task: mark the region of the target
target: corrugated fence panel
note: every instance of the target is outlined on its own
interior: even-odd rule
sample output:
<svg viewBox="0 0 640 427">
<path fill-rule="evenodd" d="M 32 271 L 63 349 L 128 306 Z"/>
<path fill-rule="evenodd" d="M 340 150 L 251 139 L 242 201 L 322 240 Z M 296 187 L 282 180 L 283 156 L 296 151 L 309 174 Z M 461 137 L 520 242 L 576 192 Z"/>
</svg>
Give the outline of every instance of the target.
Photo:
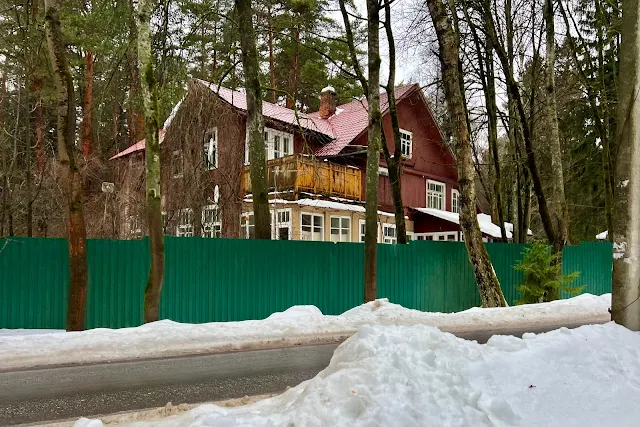
<svg viewBox="0 0 640 427">
<path fill-rule="evenodd" d="M 140 240 L 88 240 L 87 247 L 89 267 L 89 282 L 86 324 L 88 328 L 104 327 L 115 328 L 137 326 L 142 324 L 143 317 L 142 312 L 144 293 L 150 264 L 148 239 Z"/>
<path fill-rule="evenodd" d="M 523 257 L 523 252 L 527 245 L 521 244 L 487 243 L 486 246 L 495 271 L 500 283 L 507 304 L 512 305 L 520 298 L 520 294 L 517 288 L 519 284 L 523 279 L 523 273 L 514 269 L 517 264 Z"/>
<path fill-rule="evenodd" d="M 65 239 L 35 239 L 11 237 L 7 239 L 0 239 L 0 328 L 46 328 L 65 329 L 68 283 L 68 247 Z"/>
<path fill-rule="evenodd" d="M 580 286 L 585 286 L 584 293 L 590 293 L 596 295 L 600 295 L 611 292 L 612 284 L 612 267 L 613 247 L 611 243 L 607 242 L 583 242 L 578 246 L 568 246 L 564 248 L 562 269 L 564 274 L 568 274 L 574 272 L 580 272 L 579 276 L 571 285 Z"/>
<path fill-rule="evenodd" d="M 364 247 L 359 243 L 344 243 L 187 238 L 165 237 L 166 269 L 160 311 L 161 318 L 194 323 L 265 318 L 274 312 L 285 310 L 293 305 L 316 305 L 326 314 L 339 314 L 361 303 L 363 298 Z M 378 296 L 410 308 L 426 311 L 450 312 L 464 310 L 481 304 L 464 243 L 417 241 L 407 245 L 378 245 Z M 64 328 L 68 280 L 68 257 L 66 240 L 14 238 L 0 242 L 0 328 Z M 87 327 L 108 327 L 115 328 L 140 325 L 142 318 L 143 294 L 149 267 L 149 239 L 125 241 L 88 240 L 89 279 Z M 579 246 L 564 248 L 563 272 L 581 271 L 577 284 L 586 286 L 585 292 L 600 294 L 611 291 L 612 247 L 607 243 L 584 243 Z M 521 259 L 525 245 L 495 244 L 486 245 L 508 303 L 513 304 L 518 298 L 517 287 L 523 276 L 512 268 Z"/>
</svg>

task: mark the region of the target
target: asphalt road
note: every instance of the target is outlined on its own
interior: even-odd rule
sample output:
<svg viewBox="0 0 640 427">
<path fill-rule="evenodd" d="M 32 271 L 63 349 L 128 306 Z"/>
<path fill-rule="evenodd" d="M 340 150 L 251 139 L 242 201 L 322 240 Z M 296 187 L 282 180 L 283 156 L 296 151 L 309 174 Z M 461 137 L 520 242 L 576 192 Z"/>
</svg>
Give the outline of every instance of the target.
<svg viewBox="0 0 640 427">
<path fill-rule="evenodd" d="M 215 401 L 239 397 L 278 392 L 311 378 L 327 366 L 337 344 L 290 347 L 286 348 L 158 359 L 25 370 L 0 373 L 0 426 L 58 420 L 163 406 L 168 402 L 175 404 Z M 582 324 L 563 324 L 543 327 L 494 331 L 480 331 L 469 333 L 456 333 L 459 337 L 484 343 L 494 334 L 521 336 L 526 332 L 544 332 L 564 326 L 571 328 Z"/>
</svg>

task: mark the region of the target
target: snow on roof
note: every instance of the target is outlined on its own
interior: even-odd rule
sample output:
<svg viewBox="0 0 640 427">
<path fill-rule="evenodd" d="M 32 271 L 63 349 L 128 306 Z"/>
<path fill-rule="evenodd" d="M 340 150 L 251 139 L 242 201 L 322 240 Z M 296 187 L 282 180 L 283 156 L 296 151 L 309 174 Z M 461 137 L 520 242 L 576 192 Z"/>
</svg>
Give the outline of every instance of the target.
<svg viewBox="0 0 640 427">
<path fill-rule="evenodd" d="M 336 91 L 334 87 L 330 86 L 327 86 L 321 90 L 321 93 L 327 92 L 331 92 L 335 93 Z"/>
<path fill-rule="evenodd" d="M 295 204 L 302 206 L 317 208 L 322 208 L 347 211 L 359 212 L 363 213 L 366 211 L 364 206 L 319 199 L 310 199 L 306 198 L 295 201 L 279 199 L 270 199 L 269 204 Z M 394 216 L 394 213 L 382 211 L 378 211 L 378 215 L 390 216 Z M 245 198 L 243 202 L 252 203 L 252 198 Z"/>
<path fill-rule="evenodd" d="M 505 231 L 506 230 L 510 232 L 513 233 L 514 225 L 513 223 L 506 222 L 504 223 L 505 227 Z M 531 229 L 527 229 L 527 235 L 529 236 L 533 236 L 533 233 Z"/>
<path fill-rule="evenodd" d="M 606 230 L 600 233 L 595 236 L 597 240 L 606 240 L 608 237 L 608 230 Z"/>
<path fill-rule="evenodd" d="M 489 215 L 483 214 L 478 214 L 477 219 L 481 232 L 495 238 L 501 238 L 501 231 L 499 226 L 492 223 Z M 412 208 L 419 212 L 439 218 L 459 225 L 459 214 L 457 213 L 430 208 Z M 505 229 L 508 240 L 512 238 L 512 233 L 506 230 Z"/>
</svg>

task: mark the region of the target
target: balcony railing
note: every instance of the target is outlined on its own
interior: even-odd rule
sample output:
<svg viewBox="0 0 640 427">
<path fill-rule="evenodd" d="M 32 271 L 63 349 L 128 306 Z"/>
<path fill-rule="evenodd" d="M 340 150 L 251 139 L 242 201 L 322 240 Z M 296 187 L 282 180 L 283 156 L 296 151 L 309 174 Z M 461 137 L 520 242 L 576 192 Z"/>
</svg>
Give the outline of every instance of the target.
<svg viewBox="0 0 640 427">
<path fill-rule="evenodd" d="M 306 192 L 328 196 L 333 196 L 356 200 L 362 200 L 361 187 L 361 173 L 359 169 L 319 160 L 299 154 L 267 161 L 268 180 L 269 190 L 278 192 L 291 191 L 295 193 Z M 242 189 L 244 194 L 251 193 L 251 185 L 249 167 L 245 167 L 242 176 Z"/>
</svg>

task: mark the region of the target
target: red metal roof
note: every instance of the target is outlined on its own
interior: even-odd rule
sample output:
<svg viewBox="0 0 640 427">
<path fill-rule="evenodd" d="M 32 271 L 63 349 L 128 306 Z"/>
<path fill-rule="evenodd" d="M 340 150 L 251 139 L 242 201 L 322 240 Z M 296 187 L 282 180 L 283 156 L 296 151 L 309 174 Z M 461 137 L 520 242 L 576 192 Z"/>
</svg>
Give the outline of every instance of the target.
<svg viewBox="0 0 640 427">
<path fill-rule="evenodd" d="M 321 118 L 319 112 L 307 114 L 299 112 L 297 119 L 295 110 L 265 101 L 262 104 L 263 115 L 268 118 L 316 132 L 328 137 L 332 140 L 318 150 L 314 155 L 321 156 L 329 156 L 339 154 L 342 150 L 367 129 L 368 121 L 368 112 L 366 98 L 361 98 L 342 105 L 338 106 L 335 114 L 327 118 Z M 223 100 L 234 107 L 242 111 L 247 111 L 247 106 L 245 93 L 226 88 L 201 80 L 195 80 L 199 83 L 209 88 Z M 399 101 L 420 88 L 416 83 L 399 87 L 395 89 L 396 100 Z M 145 149 L 145 140 L 142 140 L 112 157 L 111 160 Z M 380 98 L 381 110 L 383 115 L 388 111 L 387 93 L 381 93 Z M 161 141 L 168 126 L 165 122 L 165 128 L 160 131 Z"/>
<path fill-rule="evenodd" d="M 316 156 L 329 156 L 338 154 L 357 137 L 367 129 L 368 123 L 368 111 L 366 98 L 361 98 L 350 102 L 337 107 L 335 114 L 326 119 L 322 119 L 318 112 L 310 114 L 316 119 L 329 123 L 333 131 L 334 140 L 325 145 L 316 152 Z M 396 101 L 399 101 L 420 88 L 416 83 L 410 85 L 402 86 L 395 89 L 395 93 Z M 380 95 L 380 103 L 381 111 L 383 115 L 388 111 L 388 101 L 386 92 Z"/>
<path fill-rule="evenodd" d="M 262 111 L 264 116 L 290 125 L 300 126 L 304 129 L 320 133 L 331 138 L 334 137 L 331 127 L 326 121 L 308 114 L 298 112 L 298 118 L 296 118 L 296 112 L 291 109 L 265 101 L 262 101 Z M 243 111 L 247 111 L 246 96 L 244 92 L 237 91 L 222 87 L 214 83 L 210 83 L 202 80 L 195 80 L 199 83 L 209 88 L 222 99 L 231 105 Z"/>
<path fill-rule="evenodd" d="M 124 150 L 111 157 L 110 160 L 113 160 L 130 154 L 135 152 L 144 150 L 146 143 L 146 139 L 143 139 Z M 159 133 L 160 143 L 164 137 L 165 130 L 160 128 Z"/>
</svg>

